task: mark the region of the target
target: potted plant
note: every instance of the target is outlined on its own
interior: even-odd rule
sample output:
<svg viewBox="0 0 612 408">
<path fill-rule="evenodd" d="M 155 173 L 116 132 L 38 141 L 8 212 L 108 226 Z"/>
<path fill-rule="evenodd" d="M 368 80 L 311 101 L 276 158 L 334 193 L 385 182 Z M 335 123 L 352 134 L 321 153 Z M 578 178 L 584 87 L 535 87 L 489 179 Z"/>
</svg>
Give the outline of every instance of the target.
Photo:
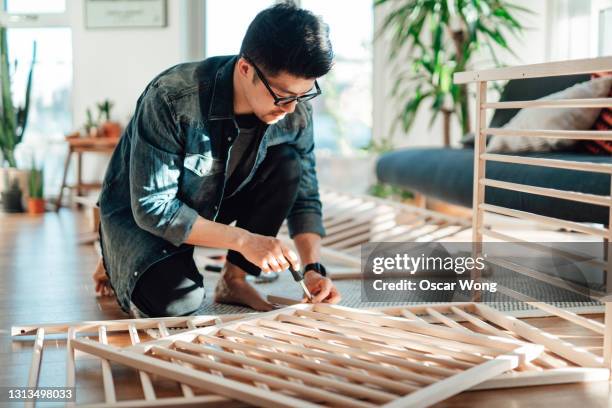
<svg viewBox="0 0 612 408">
<path fill-rule="evenodd" d="M 111 120 L 111 110 L 114 104 L 109 100 L 107 99 L 97 104 L 99 112 L 99 118 L 102 118 L 104 120 L 99 128 L 99 136 L 111 138 L 118 138 L 121 136 L 122 128 L 120 124 Z"/>
<path fill-rule="evenodd" d="M 32 168 L 29 174 L 29 186 L 28 209 L 28 213 L 32 215 L 42 214 L 45 210 L 44 187 L 44 172 L 42 168 L 36 168 L 34 162 Z"/>
<path fill-rule="evenodd" d="M 402 125 L 403 131 L 408 132 L 422 103 L 430 99 L 432 114 L 430 126 L 441 112 L 444 116 L 444 144 L 448 145 L 450 141 L 450 120 L 453 115 L 457 117 L 464 135 L 471 131 L 467 87 L 453 83 L 453 73 L 467 70 L 479 50 L 485 50 L 497 67 L 502 65 L 496 54 L 496 48 L 505 50 L 514 55 L 506 39 L 508 33 L 518 37 L 526 29 L 515 16 L 516 12 L 533 14 L 530 10 L 514 4 L 507 0 L 455 0 L 433 1 L 409 0 L 375 0 L 375 6 L 388 6 L 379 35 L 388 35 L 390 39 L 389 59 L 399 69 L 396 73 L 392 94 L 402 106 L 396 122 Z"/>
<path fill-rule="evenodd" d="M 0 27 L 0 151 L 1 155 L 0 166 L 0 192 L 7 192 L 3 196 L 3 209 L 13 212 L 22 210 L 22 204 L 13 208 L 8 204 L 15 204 L 14 198 L 17 190 L 21 190 L 21 195 L 27 194 L 27 171 L 17 169 L 15 154 L 16 147 L 22 142 L 27 123 L 32 85 L 33 70 L 36 57 L 36 43 L 33 44 L 33 53 L 25 90 L 25 100 L 23 106 L 15 106 L 13 102 L 12 81 L 8 53 L 7 31 L 5 27 Z"/>
<path fill-rule="evenodd" d="M 100 132 L 98 130 L 98 122 L 93 119 L 93 115 L 90 108 L 86 108 L 86 121 L 84 125 L 85 133 L 86 136 L 92 137 L 96 137 L 98 136 Z"/>
<path fill-rule="evenodd" d="M 7 181 L 8 179 L 8 173 L 5 173 L 6 175 L 5 185 L 7 186 L 4 191 L 0 192 L 0 197 L 2 201 L 2 205 L 3 211 L 8 213 L 23 212 L 22 199 L 22 191 L 19 186 L 19 179 L 13 179 L 12 182 Z"/>
</svg>

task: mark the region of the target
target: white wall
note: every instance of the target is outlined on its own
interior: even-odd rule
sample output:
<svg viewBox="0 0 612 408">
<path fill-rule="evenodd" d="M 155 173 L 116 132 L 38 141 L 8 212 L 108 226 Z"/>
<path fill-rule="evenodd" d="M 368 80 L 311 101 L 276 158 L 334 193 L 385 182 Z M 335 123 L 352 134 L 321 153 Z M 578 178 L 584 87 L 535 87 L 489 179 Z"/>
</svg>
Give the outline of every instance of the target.
<svg viewBox="0 0 612 408">
<path fill-rule="evenodd" d="M 91 107 L 95 113 L 95 103 L 107 98 L 116 103 L 113 112 L 116 119 L 124 123 L 133 111 L 136 100 L 148 82 L 161 71 L 181 61 L 180 1 L 170 0 L 168 4 L 167 17 L 168 25 L 162 28 L 86 29 L 84 19 L 84 1 L 71 1 L 70 18 L 73 36 L 73 115 L 75 128 L 85 123 L 85 112 L 87 107 Z"/>
<path fill-rule="evenodd" d="M 508 35 L 509 44 L 519 57 L 518 61 L 509 54 L 499 53 L 500 59 L 508 64 L 523 64 L 545 62 L 547 57 L 547 36 L 549 15 L 547 1 L 515 0 L 512 3 L 532 9 L 536 14 L 532 16 L 526 15 L 521 21 L 528 29 L 521 40 Z M 401 106 L 390 95 L 394 80 L 393 75 L 387 60 L 387 44 L 382 40 L 376 42 L 374 48 L 374 137 L 378 139 L 389 136 L 391 127 L 397 116 L 398 110 Z M 426 100 L 423 104 L 411 129 L 407 135 L 399 125 L 393 134 L 394 145 L 398 147 L 408 146 L 443 146 L 442 114 L 437 118 L 433 126 L 429 128 L 431 100 Z M 461 136 L 461 129 L 459 124 L 453 117 L 451 129 L 451 145 L 457 145 Z M 375 25 L 377 33 L 382 22 L 385 10 L 378 7 L 375 11 Z M 481 65 L 477 60 L 476 64 L 477 68 L 492 67 L 492 62 L 485 62 Z"/>
<path fill-rule="evenodd" d="M 108 98 L 114 102 L 112 113 L 113 119 L 125 125 L 133 113 L 138 98 L 148 83 L 160 72 L 176 64 L 200 57 L 196 51 L 198 44 L 196 36 L 202 33 L 194 28 L 198 13 L 203 12 L 198 1 L 190 0 L 167 0 L 167 27 L 158 28 L 86 29 L 84 18 L 84 1 L 69 1 L 69 12 L 73 38 L 73 128 L 81 130 L 86 120 L 86 109 L 91 108 L 93 113 L 97 114 L 96 103 Z M 85 181 L 97 181 L 104 172 L 109 158 L 98 154 L 89 154 L 84 156 L 83 174 Z M 72 170 L 69 177 L 73 177 Z"/>
</svg>

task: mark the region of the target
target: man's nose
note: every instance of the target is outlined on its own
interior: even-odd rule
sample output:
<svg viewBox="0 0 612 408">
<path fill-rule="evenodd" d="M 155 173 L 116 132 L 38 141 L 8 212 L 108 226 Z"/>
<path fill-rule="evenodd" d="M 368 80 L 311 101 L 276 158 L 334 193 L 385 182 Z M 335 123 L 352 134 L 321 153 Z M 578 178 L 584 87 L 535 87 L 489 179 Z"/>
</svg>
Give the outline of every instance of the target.
<svg viewBox="0 0 612 408">
<path fill-rule="evenodd" d="M 297 103 L 297 101 L 292 101 L 291 103 L 283 105 L 280 105 L 281 110 L 287 113 L 293 113 L 296 107 Z"/>
</svg>

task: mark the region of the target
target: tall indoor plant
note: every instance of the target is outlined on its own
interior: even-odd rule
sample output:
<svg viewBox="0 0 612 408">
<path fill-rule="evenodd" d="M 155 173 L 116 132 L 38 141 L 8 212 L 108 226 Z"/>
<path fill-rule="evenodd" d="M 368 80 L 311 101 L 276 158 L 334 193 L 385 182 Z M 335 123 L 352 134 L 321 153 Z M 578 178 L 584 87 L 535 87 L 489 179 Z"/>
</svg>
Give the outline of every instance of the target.
<svg viewBox="0 0 612 408">
<path fill-rule="evenodd" d="M 502 65 L 496 54 L 496 47 L 512 52 L 507 41 L 507 34 L 521 35 L 525 28 L 516 17 L 515 13 L 531 13 L 531 11 L 505 0 L 375 0 L 375 6 L 388 5 L 388 11 L 385 15 L 379 35 L 389 35 L 391 39 L 389 59 L 400 67 L 395 77 L 392 94 L 402 106 L 398 118 L 404 131 L 408 131 L 413 123 L 421 104 L 427 100 L 432 100 L 430 126 L 442 111 L 445 118 L 445 143 L 449 140 L 449 120 L 454 115 L 459 121 L 464 135 L 471 130 L 467 89 L 465 85 L 455 85 L 452 80 L 454 73 L 468 69 L 478 51 L 484 49 L 496 66 Z"/>
<path fill-rule="evenodd" d="M 0 26 L 0 192 L 5 192 L 13 194 L 17 193 L 17 189 L 24 193 L 24 200 L 27 196 L 27 172 L 17 170 L 17 163 L 15 155 L 16 147 L 22 142 L 27 124 L 32 86 L 33 69 L 36 58 L 36 43 L 33 44 L 33 53 L 26 84 L 24 102 L 23 106 L 15 106 L 13 99 L 13 81 L 8 53 L 7 31 L 5 27 Z M 11 208 L 4 199 L 3 205 L 6 211 L 18 211 L 18 208 Z"/>
<path fill-rule="evenodd" d="M 26 85 L 24 106 L 15 106 L 13 102 L 12 83 L 9 60 L 8 51 L 7 31 L 5 27 L 0 27 L 0 85 L 1 89 L 0 110 L 0 149 L 3 160 L 7 163 L 9 167 L 17 167 L 15 156 L 15 150 L 17 145 L 22 142 L 27 123 L 30 101 L 34 63 L 36 59 L 36 42 L 33 46 L 33 54 Z"/>
</svg>

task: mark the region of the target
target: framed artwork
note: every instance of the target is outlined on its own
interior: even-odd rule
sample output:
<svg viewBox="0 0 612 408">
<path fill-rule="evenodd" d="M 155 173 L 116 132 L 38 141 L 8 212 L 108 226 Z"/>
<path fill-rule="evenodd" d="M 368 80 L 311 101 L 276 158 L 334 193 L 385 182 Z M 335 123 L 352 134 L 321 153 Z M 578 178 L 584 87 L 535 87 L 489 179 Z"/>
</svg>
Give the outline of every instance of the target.
<svg viewBox="0 0 612 408">
<path fill-rule="evenodd" d="M 85 25 L 88 29 L 111 28 L 161 27 L 167 26 L 167 13 L 166 0 L 85 0 Z"/>
</svg>

